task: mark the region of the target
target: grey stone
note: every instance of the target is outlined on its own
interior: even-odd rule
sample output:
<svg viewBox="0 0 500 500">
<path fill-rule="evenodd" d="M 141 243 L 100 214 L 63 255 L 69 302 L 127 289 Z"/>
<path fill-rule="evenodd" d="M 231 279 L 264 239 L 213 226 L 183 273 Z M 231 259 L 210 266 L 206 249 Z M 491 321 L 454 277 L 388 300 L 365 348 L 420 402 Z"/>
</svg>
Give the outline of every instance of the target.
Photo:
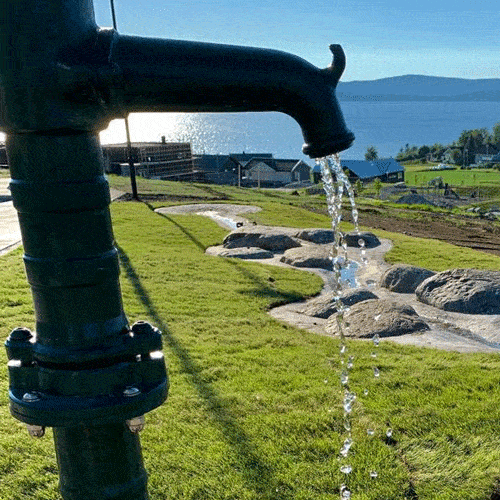
<svg viewBox="0 0 500 500">
<path fill-rule="evenodd" d="M 392 266 L 383 273 L 380 282 L 380 286 L 388 289 L 393 292 L 400 293 L 414 293 L 417 287 L 426 279 L 434 275 L 435 273 L 427 269 L 409 265 L 399 264 Z"/>
<path fill-rule="evenodd" d="M 381 337 L 387 337 L 398 336 L 406 334 L 426 331 L 430 329 L 426 322 L 420 318 L 414 309 L 408 305 L 400 305 L 389 300 L 381 299 L 377 300 L 368 300 L 353 305 L 344 315 L 344 325 L 343 332 L 345 337 L 360 338 L 372 338 L 376 333 Z M 327 332 L 333 335 L 339 335 L 339 330 L 336 318 L 336 313 L 329 318 L 327 328 Z"/>
<path fill-rule="evenodd" d="M 421 283 L 416 290 L 417 299 L 422 302 L 447 311 L 458 312 L 468 314 L 500 314 L 500 271 L 469 269 L 453 269 L 438 273 Z"/>
<path fill-rule="evenodd" d="M 331 269 L 332 267 L 332 263 L 330 259 L 330 249 L 323 247 L 306 246 L 304 247 L 293 248 L 285 251 L 284 255 L 281 257 L 280 261 L 289 265 L 296 267 Z"/>
<path fill-rule="evenodd" d="M 355 232 L 351 232 L 349 233 L 345 233 L 343 238 L 348 247 L 360 247 L 359 240 L 362 239 L 365 243 L 365 248 L 373 248 L 379 246 L 381 243 L 377 236 L 370 232 L 362 232 L 358 234 Z"/>
<path fill-rule="evenodd" d="M 245 230 L 235 231 L 226 236 L 223 242 L 223 247 L 228 248 L 255 247 L 272 251 L 284 251 L 288 249 L 301 246 L 300 242 L 285 232 L 278 229 L 260 227 L 254 230 Z"/>
<path fill-rule="evenodd" d="M 321 295 L 309 301 L 300 311 L 302 313 L 311 316 L 326 319 L 328 318 L 337 311 L 334 295 L 332 292 L 327 294 Z M 349 307 L 360 302 L 372 299 L 378 299 L 378 297 L 371 291 L 364 289 L 354 289 L 346 292 L 340 299 L 344 306 Z"/>
<path fill-rule="evenodd" d="M 264 259 L 271 258 L 275 255 L 270 251 L 255 247 L 242 247 L 238 248 L 226 249 L 221 250 L 218 254 L 219 256 L 228 258 L 251 259 Z"/>
<path fill-rule="evenodd" d="M 427 205 L 434 206 L 434 203 L 429 200 L 426 198 L 424 196 L 412 193 L 412 194 L 405 195 L 400 198 L 396 201 L 396 203 L 401 204 L 406 204 L 410 205 L 414 204 L 421 205 Z"/>
<path fill-rule="evenodd" d="M 332 230 L 322 229 L 303 229 L 296 234 L 297 238 L 318 244 L 323 244 L 330 243 L 334 241 L 334 234 Z"/>
</svg>

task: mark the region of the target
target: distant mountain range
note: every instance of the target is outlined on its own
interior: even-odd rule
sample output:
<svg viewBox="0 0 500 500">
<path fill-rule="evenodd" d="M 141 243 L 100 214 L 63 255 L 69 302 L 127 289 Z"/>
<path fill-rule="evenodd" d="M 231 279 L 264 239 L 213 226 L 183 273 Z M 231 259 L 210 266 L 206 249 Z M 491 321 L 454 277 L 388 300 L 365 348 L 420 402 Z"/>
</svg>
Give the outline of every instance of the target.
<svg viewBox="0 0 500 500">
<path fill-rule="evenodd" d="M 469 79 L 438 77 L 418 75 L 406 75 L 369 81 L 362 81 L 340 82 L 337 88 L 337 95 L 341 101 L 493 101 L 500 102 L 500 79 Z"/>
</svg>

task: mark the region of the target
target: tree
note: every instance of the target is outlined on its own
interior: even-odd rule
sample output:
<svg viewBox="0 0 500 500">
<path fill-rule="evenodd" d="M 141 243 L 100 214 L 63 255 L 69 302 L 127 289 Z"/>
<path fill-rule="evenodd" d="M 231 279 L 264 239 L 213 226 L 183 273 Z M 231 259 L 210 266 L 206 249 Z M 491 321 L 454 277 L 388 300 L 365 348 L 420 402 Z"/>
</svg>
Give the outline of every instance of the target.
<svg viewBox="0 0 500 500">
<path fill-rule="evenodd" d="M 365 160 L 368 161 L 373 161 L 378 159 L 378 154 L 377 149 L 373 146 L 368 146 L 365 155 Z"/>
<path fill-rule="evenodd" d="M 426 157 L 430 152 L 431 150 L 428 146 L 424 145 L 418 149 L 417 155 L 418 153 L 418 158 L 422 159 Z"/>
<path fill-rule="evenodd" d="M 491 139 L 493 144 L 497 145 L 498 147 L 500 144 L 500 121 L 493 126 Z"/>
</svg>

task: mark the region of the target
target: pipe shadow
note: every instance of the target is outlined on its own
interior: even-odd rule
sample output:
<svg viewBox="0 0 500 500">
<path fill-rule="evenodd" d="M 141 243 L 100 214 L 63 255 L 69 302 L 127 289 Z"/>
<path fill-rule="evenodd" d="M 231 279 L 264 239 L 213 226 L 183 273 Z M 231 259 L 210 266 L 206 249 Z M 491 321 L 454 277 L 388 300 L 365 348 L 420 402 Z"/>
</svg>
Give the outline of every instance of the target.
<svg viewBox="0 0 500 500">
<path fill-rule="evenodd" d="M 153 206 L 145 201 L 143 202 L 154 214 L 164 218 L 174 225 L 186 235 L 198 248 L 204 252 L 206 251 L 207 247 L 188 230 L 183 226 L 169 216 L 165 214 L 160 212 L 156 212 Z"/>
<path fill-rule="evenodd" d="M 118 252 L 121 266 L 128 280 L 132 285 L 137 296 L 146 309 L 148 315 L 162 332 L 163 336 L 172 352 L 179 359 L 181 366 L 181 371 L 189 375 L 193 385 L 196 389 L 200 398 L 204 401 L 207 409 L 212 413 L 214 420 L 222 432 L 227 443 L 237 452 L 243 463 L 242 473 L 249 487 L 253 489 L 260 497 L 271 498 L 275 500 L 286 500 L 277 490 L 278 483 L 274 477 L 270 466 L 260 458 L 249 437 L 246 433 L 238 424 L 237 417 L 232 414 L 230 408 L 222 400 L 215 389 L 208 383 L 200 377 L 201 369 L 191 357 L 189 352 L 179 340 L 175 338 L 161 317 L 146 289 L 142 283 L 131 261 L 125 251 L 115 242 Z"/>
<path fill-rule="evenodd" d="M 253 291 L 242 291 L 241 294 L 251 295 L 270 298 L 272 301 L 269 307 L 271 308 L 277 305 L 282 305 L 293 302 L 301 301 L 306 298 L 298 293 L 287 293 L 279 292 L 272 287 L 269 282 L 267 282 L 241 264 L 237 259 L 228 258 L 224 260 L 229 263 L 248 279 L 254 283 L 257 288 Z M 147 202 L 143 202 L 154 214 L 164 218 L 174 225 L 180 230 L 205 253 L 208 247 L 195 237 L 190 231 L 166 214 L 160 212 L 156 212 L 153 206 Z"/>
</svg>

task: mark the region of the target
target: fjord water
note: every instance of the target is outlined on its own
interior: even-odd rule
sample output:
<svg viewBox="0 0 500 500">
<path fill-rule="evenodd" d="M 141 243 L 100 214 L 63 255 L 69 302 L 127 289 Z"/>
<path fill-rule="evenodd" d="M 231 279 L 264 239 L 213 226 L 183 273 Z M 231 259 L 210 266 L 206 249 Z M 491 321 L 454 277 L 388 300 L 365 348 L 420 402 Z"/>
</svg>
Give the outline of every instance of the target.
<svg viewBox="0 0 500 500">
<path fill-rule="evenodd" d="M 457 139 L 463 130 L 484 127 L 490 130 L 500 119 L 500 102 L 408 102 L 340 102 L 347 125 L 357 136 L 351 148 L 341 154 L 344 159 L 363 159 L 368 145 L 375 145 L 380 157 L 395 156 L 405 144 L 416 145 L 440 143 L 447 144 Z M 167 141 L 191 141 L 194 153 L 219 154 L 250 152 L 267 152 L 279 157 L 308 159 L 298 151 L 303 141 L 300 129 L 293 119 L 281 113 L 186 114 L 176 113 L 130 114 L 132 141 L 157 141 L 164 135 Z M 102 143 L 125 142 L 123 120 L 116 120 L 101 136 Z"/>
</svg>

